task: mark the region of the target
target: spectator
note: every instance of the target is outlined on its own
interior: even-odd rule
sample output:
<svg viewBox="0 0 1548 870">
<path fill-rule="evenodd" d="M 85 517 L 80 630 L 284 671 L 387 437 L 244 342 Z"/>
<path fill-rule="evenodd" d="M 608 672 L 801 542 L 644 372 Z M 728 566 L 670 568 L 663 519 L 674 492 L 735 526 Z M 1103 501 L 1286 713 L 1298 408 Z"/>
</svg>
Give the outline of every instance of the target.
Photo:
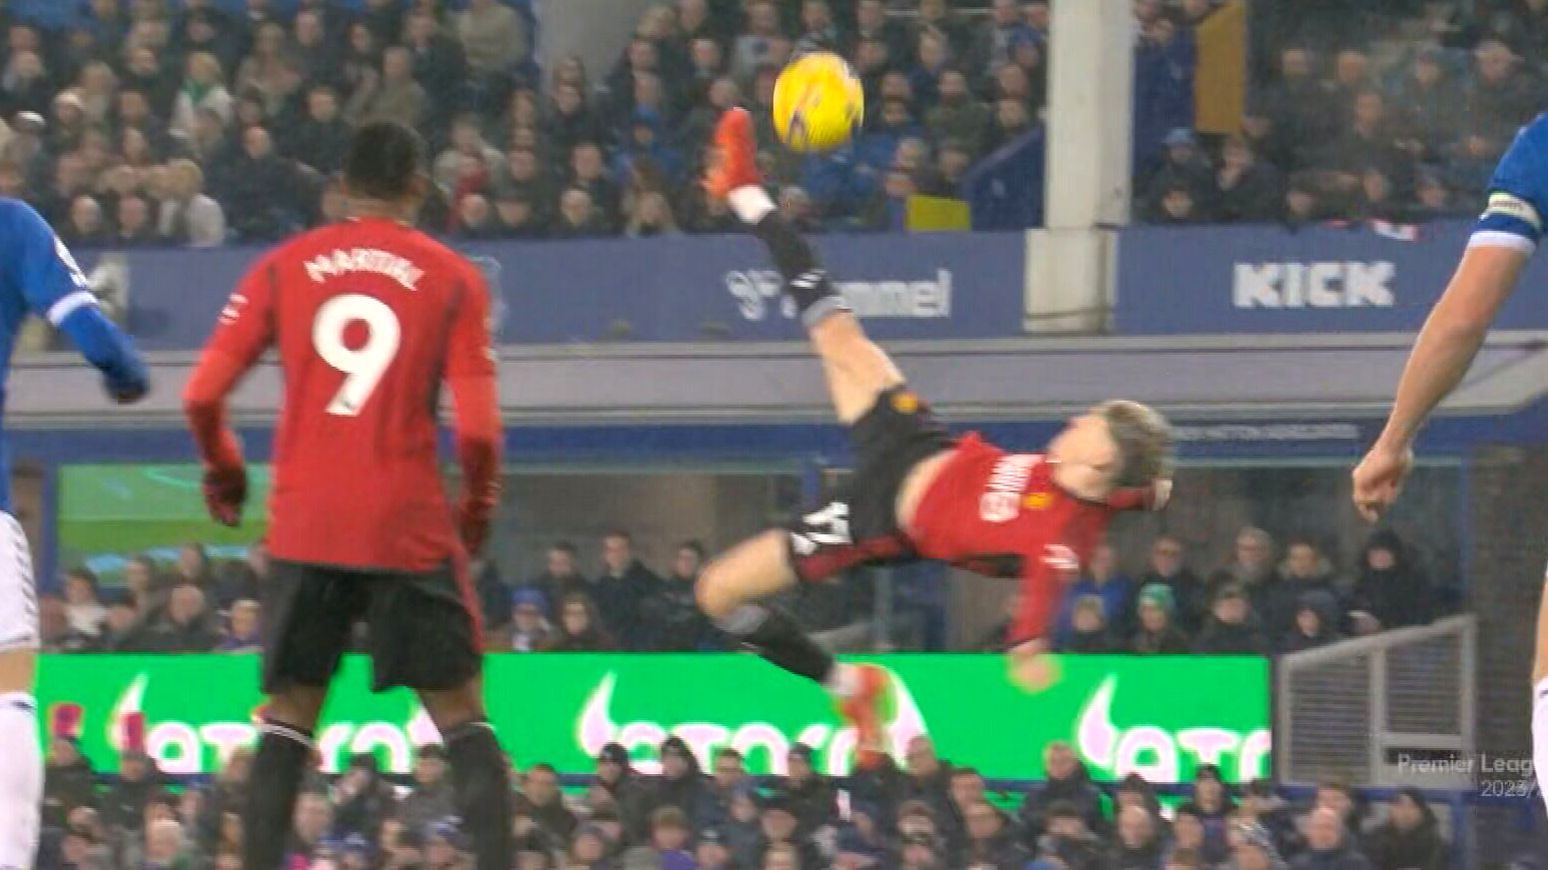
<svg viewBox="0 0 1548 870">
<path fill-rule="evenodd" d="M 1339 583 L 1330 564 L 1313 541 L 1306 539 L 1292 540 L 1287 548 L 1284 562 L 1275 578 L 1260 586 L 1255 601 L 1266 631 L 1273 638 L 1285 638 L 1296 626 L 1298 612 L 1303 605 L 1305 595 L 1310 592 L 1324 592 L 1333 598 L 1333 613 L 1338 616 Z M 1327 627 L 1337 630 L 1338 626 L 1336 622 Z"/>
<path fill-rule="evenodd" d="M 1139 654 L 1187 654 L 1190 648 L 1188 638 L 1173 623 L 1176 606 L 1172 588 L 1162 583 L 1149 583 L 1140 590 L 1138 609 L 1139 627 L 1133 638 L 1131 645 L 1132 651 Z"/>
<path fill-rule="evenodd" d="M 1212 199 L 1215 206 L 1214 219 L 1229 222 L 1267 222 L 1277 219 L 1280 213 L 1283 194 L 1283 184 L 1279 172 L 1271 165 L 1260 161 L 1246 137 L 1238 135 L 1227 139 L 1222 149 L 1222 162 L 1215 174 L 1215 184 Z"/>
<path fill-rule="evenodd" d="M 1181 807 L 1192 812 L 1205 826 L 1205 856 L 1221 856 L 1220 861 L 1227 851 L 1226 825 L 1229 818 L 1235 810 L 1235 805 L 1216 765 L 1210 764 L 1200 764 L 1195 772 L 1192 798 Z"/>
<path fill-rule="evenodd" d="M 192 583 L 181 583 L 172 590 L 165 617 L 151 626 L 144 637 L 144 651 L 166 653 L 211 652 L 221 640 L 212 627 L 204 592 Z"/>
<path fill-rule="evenodd" d="M 1060 630 L 1067 633 L 1072 628 L 1073 606 L 1082 596 L 1093 596 L 1100 599 L 1103 621 L 1116 632 L 1126 635 L 1131 624 L 1135 589 L 1134 581 L 1119 572 L 1116 553 L 1110 544 L 1103 543 L 1094 548 L 1086 566 L 1085 574 L 1069 586 L 1066 597 L 1071 606 L 1061 617 Z"/>
<path fill-rule="evenodd" d="M 1195 849 L 1187 848 L 1178 848 L 1174 846 L 1167 856 L 1164 865 L 1164 870 L 1209 870 L 1202 855 Z"/>
<path fill-rule="evenodd" d="M 1349 844 L 1349 836 L 1337 813 L 1329 808 L 1318 808 L 1311 813 L 1305 825 L 1308 850 L 1290 863 L 1291 870 L 1370 870 L 1372 864 Z"/>
<path fill-rule="evenodd" d="M 799 837 L 810 838 L 837 815 L 834 790 L 827 780 L 813 769 L 813 748 L 803 743 L 795 743 L 787 755 L 787 774 L 774 790 L 775 796 L 784 800 L 790 811 L 796 816 Z"/>
<path fill-rule="evenodd" d="M 541 649 L 549 642 L 553 629 L 545 615 L 548 611 L 547 599 L 539 588 L 525 587 L 512 591 L 512 622 L 509 649 L 518 652 L 531 652 Z"/>
<path fill-rule="evenodd" d="M 770 0 L 754 0 L 746 6 L 747 24 L 742 34 L 736 38 L 731 55 L 733 74 L 743 80 L 751 78 L 756 71 L 764 65 L 779 66 L 778 57 L 781 52 L 777 43 L 784 40 L 776 7 Z"/>
<path fill-rule="evenodd" d="M 508 74 L 530 57 L 531 49 L 526 23 L 516 10 L 496 0 L 470 0 L 466 11 L 457 14 L 455 18 L 457 35 L 461 41 L 470 71 L 487 85 Z"/>
<path fill-rule="evenodd" d="M 798 816 L 787 798 L 776 796 L 765 802 L 761 819 L 763 867 L 774 865 L 802 868 L 823 866 L 821 856 L 814 842 L 802 835 Z M 777 855 L 784 856 L 776 860 Z"/>
<path fill-rule="evenodd" d="M 693 870 L 695 863 L 687 848 L 690 841 L 690 829 L 688 816 L 680 809 L 674 806 L 667 806 L 654 811 L 651 820 L 650 851 L 660 862 L 659 866 L 665 870 Z"/>
<path fill-rule="evenodd" d="M 648 814 L 652 798 L 649 787 L 632 769 L 627 751 L 620 744 L 610 743 L 603 747 L 597 759 L 596 781 L 610 796 L 616 808 L 627 842 L 642 842 L 647 832 Z"/>
<path fill-rule="evenodd" d="M 1350 610 L 1356 632 L 1362 634 L 1408 626 L 1426 624 L 1435 618 L 1435 593 L 1427 575 L 1423 572 L 1410 548 L 1395 532 L 1384 530 L 1373 534 L 1362 553 L 1360 575 L 1352 592 Z"/>
<path fill-rule="evenodd" d="M 657 191 L 648 191 L 637 198 L 625 228 L 625 235 L 631 238 L 643 238 L 681 235 L 666 195 Z"/>
<path fill-rule="evenodd" d="M 1048 828 L 1049 816 L 1054 803 L 1063 803 L 1074 808 L 1089 829 L 1096 831 L 1104 830 L 1106 825 L 1102 810 L 1100 791 L 1092 782 L 1084 764 L 1078 760 L 1072 747 L 1065 742 L 1052 742 L 1044 748 L 1043 765 L 1046 781 L 1042 789 L 1028 793 L 1018 815 L 1026 842 L 1032 848 Z"/>
<path fill-rule="evenodd" d="M 394 121 L 416 128 L 427 113 L 429 98 L 426 90 L 413 76 L 414 56 L 403 46 L 390 46 L 382 54 L 382 72 L 380 84 L 362 106 L 359 121 Z"/>
<path fill-rule="evenodd" d="M 921 802 L 929 809 L 933 820 L 937 821 L 951 817 L 950 786 L 952 767 L 950 763 L 939 758 L 932 740 L 928 736 L 920 735 L 910 739 L 905 748 L 905 776 L 901 784 L 901 799 Z"/>
<path fill-rule="evenodd" d="M 551 235 L 557 239 L 573 239 L 592 238 L 608 235 L 605 225 L 594 204 L 592 196 L 584 189 L 572 187 L 565 190 L 559 199 L 559 210 L 557 222 Z"/>
<path fill-rule="evenodd" d="M 225 216 L 219 204 L 203 192 L 204 175 L 197 163 L 187 159 L 177 159 L 168 164 L 169 196 L 161 202 L 159 221 L 159 234 L 171 243 L 199 248 L 217 246 L 225 242 L 226 227 Z"/>
<path fill-rule="evenodd" d="M 872 196 L 861 219 L 861 226 L 872 231 L 899 232 L 907 230 L 908 201 L 917 193 L 917 186 L 912 176 L 906 171 L 895 168 L 885 172 L 883 186 Z"/>
<path fill-rule="evenodd" d="M 1236 536 L 1233 559 L 1214 574 L 1210 579 L 1210 597 L 1224 584 L 1234 582 L 1239 584 L 1249 591 L 1264 587 L 1275 578 L 1274 540 L 1263 530 L 1250 526 L 1242 529 Z"/>
<path fill-rule="evenodd" d="M 466 59 L 460 43 L 442 31 L 433 13 L 422 8 L 411 9 L 405 20 L 404 43 L 414 59 L 414 79 L 423 85 L 429 98 L 430 117 L 440 123 L 459 107 L 458 93 L 465 79 Z"/>
<path fill-rule="evenodd" d="M 540 763 L 531 767 L 526 774 L 521 797 L 516 804 L 516 814 L 530 816 L 537 825 L 548 837 L 557 842 L 567 842 L 574 833 L 578 823 L 577 817 L 565 806 L 556 770 L 550 764 Z"/>
<path fill-rule="evenodd" d="M 1014 43 L 1024 40 L 1036 42 L 1039 35 L 1028 26 L 1019 6 L 1019 0 L 993 0 L 990 19 L 982 25 L 975 40 L 970 57 L 970 69 L 977 73 L 983 74 L 1000 68 L 1011 61 Z"/>
<path fill-rule="evenodd" d="M 1330 808 L 1344 821 L 1345 829 L 1350 838 L 1351 845 L 1356 844 L 1363 829 L 1365 809 L 1353 789 L 1348 783 L 1337 780 L 1325 780 L 1318 785 L 1313 808 Z"/>
<path fill-rule="evenodd" d="M 1267 638 L 1251 610 L 1246 592 L 1238 583 L 1226 583 L 1216 594 L 1211 616 L 1195 642 L 1195 652 L 1216 655 L 1268 655 L 1270 650 Z"/>
<path fill-rule="evenodd" d="M 72 246 L 83 247 L 101 246 L 109 242 L 109 230 L 104 218 L 102 207 L 96 197 L 84 194 L 75 197 L 70 204 L 67 223 L 59 229 L 60 238 Z"/>
<path fill-rule="evenodd" d="M 1147 572 L 1140 578 L 1141 585 L 1161 584 L 1170 590 L 1175 606 L 1173 615 L 1180 629 L 1186 633 L 1197 629 L 1207 608 L 1207 594 L 1201 581 L 1187 566 L 1183 542 L 1175 536 L 1161 535 L 1154 540 L 1151 547 Z"/>
<path fill-rule="evenodd" d="M 107 793 L 101 805 L 102 821 L 110 827 L 130 832 L 138 832 L 142 830 L 147 805 L 160 790 L 160 772 L 151 758 L 140 747 L 132 747 L 122 752 L 120 756 L 118 780 Z"/>
<path fill-rule="evenodd" d="M 426 744 L 417 747 L 411 791 L 400 801 L 397 817 L 408 831 L 425 831 L 433 822 L 455 813 L 452 788 L 447 780 L 448 763 L 445 748 L 439 744 Z"/>
<path fill-rule="evenodd" d="M 959 866 L 980 866 L 1006 868 L 1022 868 L 1031 859 L 1026 850 L 1016 839 L 1004 814 L 983 799 L 970 804 L 963 810 L 967 832 L 966 847 L 957 859 Z"/>
<path fill-rule="evenodd" d="M 700 870 L 729 870 L 737 866 L 734 862 L 734 856 L 724 835 L 716 828 L 708 828 L 699 832 L 694 854 L 695 865 Z"/>
<path fill-rule="evenodd" d="M 198 52 L 188 56 L 186 63 L 186 76 L 174 102 L 169 127 L 174 134 L 191 138 L 194 133 L 195 118 L 200 109 L 214 112 L 225 125 L 230 123 L 234 108 L 232 96 L 225 86 L 223 73 L 219 62 L 214 55 L 204 52 Z"/>
<path fill-rule="evenodd" d="M 1108 864 L 1114 870 L 1153 870 L 1161 864 L 1164 850 L 1164 842 L 1158 827 L 1157 817 L 1148 810 L 1137 806 L 1130 806 L 1117 811 L 1117 840 L 1112 847 Z"/>
<path fill-rule="evenodd" d="M 1173 853 L 1184 850 L 1199 854 L 1205 867 L 1212 867 L 1224 859 L 1225 849 L 1223 841 L 1217 843 L 1210 840 L 1205 821 L 1197 808 L 1190 803 L 1178 807 L 1173 817 L 1173 838 L 1171 848 Z"/>
<path fill-rule="evenodd" d="M 675 553 L 672 570 L 664 582 L 659 583 L 642 602 L 642 612 L 647 628 L 652 634 L 650 648 L 660 651 L 694 651 L 710 643 L 711 625 L 696 604 L 695 588 L 705 555 L 704 545 L 694 539 L 679 544 Z"/>
<path fill-rule="evenodd" d="M 1062 651 L 1080 654 L 1103 654 L 1117 651 L 1117 646 L 1108 625 L 1102 598 L 1093 594 L 1084 594 L 1075 599 L 1071 612 L 1069 630 L 1061 647 Z"/>
<path fill-rule="evenodd" d="M 551 652 L 593 652 L 613 649 L 615 645 L 611 637 L 599 623 L 595 605 L 590 596 L 582 592 L 573 592 L 561 599 L 557 627 L 544 649 Z"/>
<path fill-rule="evenodd" d="M 596 142 L 583 142 L 576 145 L 571 154 L 571 188 L 583 191 L 589 195 L 602 230 L 609 232 L 619 225 L 621 195 L 618 186 L 608 175 L 601 147 Z"/>
<path fill-rule="evenodd" d="M 100 638 L 107 616 L 107 610 L 99 600 L 99 581 L 95 573 L 83 566 L 67 571 L 64 578 L 64 589 L 70 631 L 92 639 Z"/>
<path fill-rule="evenodd" d="M 232 227 L 242 240 L 266 241 L 280 238 L 295 227 L 298 219 L 292 207 L 295 179 L 293 168 L 275 153 L 274 143 L 269 131 L 262 127 L 251 127 L 242 133 L 242 154 L 235 160 L 228 190 L 223 198 L 224 211 L 233 217 Z"/>
<path fill-rule="evenodd" d="M 256 600 L 242 599 L 233 603 L 230 610 L 228 631 L 216 649 L 221 652 L 247 654 L 262 652 L 261 617 L 261 606 Z"/>
<path fill-rule="evenodd" d="M 1293 810 L 1289 804 L 1277 795 L 1272 782 L 1266 779 L 1257 779 L 1248 784 L 1242 793 L 1241 801 L 1238 807 L 1238 818 L 1260 825 L 1268 831 L 1276 851 L 1280 854 L 1288 854 L 1299 841 L 1299 835 Z"/>
<path fill-rule="evenodd" d="M 1537 107 L 1534 84 L 1522 70 L 1521 58 L 1503 43 L 1496 40 L 1484 40 L 1474 50 L 1475 63 L 1471 79 L 1466 88 L 1464 105 L 1468 108 L 1468 128 L 1488 136 L 1505 136 L 1531 118 Z"/>
<path fill-rule="evenodd" d="M 1439 825 L 1435 814 L 1418 789 L 1409 787 L 1400 790 L 1390 803 L 1387 820 L 1366 836 L 1364 852 L 1375 870 L 1443 870 L 1448 864 L 1448 848 L 1439 831 Z"/>
<path fill-rule="evenodd" d="M 578 571 L 578 551 L 574 544 L 568 541 L 558 541 L 548 548 L 545 557 L 545 571 L 525 584 L 542 592 L 549 603 L 558 603 L 564 596 L 574 592 L 590 593 L 590 584 Z"/>
<path fill-rule="evenodd" d="M 850 824 L 840 832 L 836 840 L 833 867 L 837 870 L 864 870 L 882 865 L 889 852 L 877 820 L 878 812 L 876 807 L 870 804 L 858 803 L 851 806 Z"/>
<path fill-rule="evenodd" d="M 98 802 L 95 775 L 89 760 L 81 751 L 78 740 L 73 736 L 59 733 L 56 726 L 49 728 L 53 733 L 49 741 L 46 762 L 42 817 L 44 826 L 52 828 L 62 828 L 78 808 L 87 808 L 95 815 L 94 805 Z"/>
<path fill-rule="evenodd" d="M 341 115 L 338 95 L 331 86 L 324 85 L 313 86 L 307 96 L 307 117 L 300 124 L 292 140 L 292 152 L 295 159 L 325 175 L 331 175 L 341 170 L 353 135 L 351 126 Z"/>
<path fill-rule="evenodd" d="M 1267 829 L 1256 823 L 1237 820 L 1230 828 L 1229 846 L 1231 859 L 1223 866 L 1236 870 L 1275 870 L 1286 866 Z"/>
<path fill-rule="evenodd" d="M 731 803 L 732 819 L 725 827 L 724 833 L 736 864 L 740 867 L 759 867 L 762 854 L 763 835 L 761 823 L 762 801 L 755 787 L 749 784 L 735 792 Z"/>
<path fill-rule="evenodd" d="M 746 770 L 742 753 L 731 747 L 724 747 L 715 752 L 711 780 L 705 792 L 705 799 L 696 812 L 695 820 L 700 826 L 717 827 L 727 824 L 732 818 L 732 802 L 736 794 L 750 783 Z"/>
<path fill-rule="evenodd" d="M 150 207 L 145 198 L 137 195 L 129 195 L 119 199 L 116 208 L 115 228 L 110 242 L 113 247 L 140 247 L 157 244 L 160 240 L 152 220 Z"/>
<path fill-rule="evenodd" d="M 587 870 L 607 870 L 611 866 L 608 860 L 609 844 L 602 826 L 587 823 L 580 826 L 571 841 L 568 857 L 570 862 L 564 866 L 583 868 Z"/>
<path fill-rule="evenodd" d="M 360 845 L 370 849 L 365 836 L 377 834 L 383 822 L 396 808 L 396 797 L 393 785 L 381 777 L 375 755 L 367 753 L 352 755 L 348 766 L 335 783 L 330 798 L 336 808 L 335 817 L 336 832 L 358 840 Z"/>
<path fill-rule="evenodd" d="M 634 555 L 631 536 L 623 530 L 613 530 L 604 537 L 602 552 L 602 572 L 596 584 L 598 602 L 605 625 L 616 631 L 626 649 L 644 649 L 649 628 L 640 618 L 643 602 L 653 597 L 661 587 L 662 581 L 645 567 Z"/>
<path fill-rule="evenodd" d="M 54 94 L 42 58 L 38 52 L 31 50 L 13 52 L 0 75 L 0 105 L 3 105 L 5 114 L 10 115 L 21 112 L 29 112 L 41 115 L 47 112 Z"/>
<path fill-rule="evenodd" d="M 821 51 L 835 51 L 839 46 L 839 32 L 833 16 L 832 10 L 827 0 L 802 0 L 800 11 L 800 18 L 803 31 L 795 44 L 794 51 L 797 55 Z"/>
<path fill-rule="evenodd" d="M 1169 132 L 1163 141 L 1165 148 L 1165 161 L 1150 180 L 1148 197 L 1153 211 L 1159 212 L 1168 193 L 1180 189 L 1188 194 L 1200 212 L 1215 188 L 1215 176 L 1209 163 L 1199 146 L 1196 135 L 1191 129 L 1179 128 Z"/>
<path fill-rule="evenodd" d="M 491 204 L 487 198 L 477 193 L 469 193 L 461 197 L 457 210 L 457 228 L 455 233 L 458 238 L 470 240 L 489 239 L 497 238 L 501 234 Z"/>
<path fill-rule="evenodd" d="M 1099 867 L 1104 850 L 1097 836 L 1088 826 L 1083 816 L 1075 806 L 1067 802 L 1057 801 L 1049 807 L 1047 818 L 1047 832 L 1040 843 L 1039 858 L 1052 859 L 1067 867 L 1094 870 Z"/>
<path fill-rule="evenodd" d="M 676 736 L 667 738 L 660 747 L 662 770 L 660 778 L 655 782 L 654 806 L 659 807 L 674 806 L 686 814 L 697 812 L 705 803 L 706 784 L 697 759 L 682 739 Z"/>
<path fill-rule="evenodd" d="M 1310 649 L 1338 641 L 1343 637 L 1338 629 L 1340 614 L 1336 600 L 1332 593 L 1322 590 L 1311 590 L 1303 593 L 1296 611 L 1293 627 L 1280 643 L 1280 651 L 1288 653 Z"/>
</svg>

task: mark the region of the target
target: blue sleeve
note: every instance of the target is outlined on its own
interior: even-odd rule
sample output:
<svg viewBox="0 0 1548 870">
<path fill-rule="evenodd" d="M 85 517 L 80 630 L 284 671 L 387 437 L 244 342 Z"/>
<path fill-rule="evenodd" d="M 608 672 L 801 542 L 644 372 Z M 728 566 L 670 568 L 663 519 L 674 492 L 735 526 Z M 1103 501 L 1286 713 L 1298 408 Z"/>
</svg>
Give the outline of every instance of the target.
<svg viewBox="0 0 1548 870">
<path fill-rule="evenodd" d="M 1486 209 L 1477 221 L 1470 245 L 1488 245 L 1510 247 L 1529 253 L 1534 250 L 1544 231 L 1544 215 L 1548 215 L 1548 115 L 1542 115 L 1522 129 L 1498 165 L 1490 182 Z"/>
<path fill-rule="evenodd" d="M 88 361 L 112 379 L 121 383 L 131 383 L 144 379 L 145 368 L 128 337 L 102 314 L 87 279 L 67 248 L 37 212 L 23 202 L 7 200 L 0 203 L 0 222 L 8 255 L 4 268 L 11 271 L 9 284 L 23 295 L 28 307 L 68 336 Z"/>
</svg>

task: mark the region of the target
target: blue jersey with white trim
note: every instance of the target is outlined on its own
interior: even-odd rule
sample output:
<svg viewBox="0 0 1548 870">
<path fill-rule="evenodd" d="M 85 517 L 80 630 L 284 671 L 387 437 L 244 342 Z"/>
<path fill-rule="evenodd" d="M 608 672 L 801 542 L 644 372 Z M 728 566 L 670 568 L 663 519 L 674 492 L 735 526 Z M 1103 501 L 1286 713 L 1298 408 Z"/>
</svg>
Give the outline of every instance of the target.
<svg viewBox="0 0 1548 870">
<path fill-rule="evenodd" d="M 1522 129 L 1498 165 L 1490 182 L 1486 209 L 1477 221 L 1470 244 L 1509 247 L 1531 254 L 1543 235 L 1548 214 L 1548 114 L 1543 114 Z"/>
<path fill-rule="evenodd" d="M 69 251 L 39 214 L 24 202 L 0 197 L 0 421 L 3 421 L 6 382 L 16 339 L 29 314 L 36 313 L 56 326 L 80 308 L 97 305 L 89 283 Z M 10 511 L 10 475 L 8 451 L 0 448 L 0 510 Z"/>
</svg>

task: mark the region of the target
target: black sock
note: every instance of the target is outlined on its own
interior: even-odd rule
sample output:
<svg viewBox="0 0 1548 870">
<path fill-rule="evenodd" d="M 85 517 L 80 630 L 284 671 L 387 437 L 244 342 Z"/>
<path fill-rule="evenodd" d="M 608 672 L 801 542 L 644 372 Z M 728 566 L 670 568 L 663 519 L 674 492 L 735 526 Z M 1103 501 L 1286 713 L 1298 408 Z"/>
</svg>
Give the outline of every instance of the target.
<svg viewBox="0 0 1548 870">
<path fill-rule="evenodd" d="M 825 683 L 835 663 L 834 657 L 811 639 L 788 612 L 777 607 L 761 605 L 746 605 L 721 622 L 719 626 L 768 661 L 785 670 L 819 683 Z"/>
<path fill-rule="evenodd" d="M 514 856 L 512 838 L 513 801 L 507 762 L 488 721 L 475 720 L 450 729 L 444 736 L 451 768 L 456 804 L 465 831 L 471 838 L 478 870 L 510 870 Z"/>
<path fill-rule="evenodd" d="M 309 731 L 266 719 L 260 727 L 261 738 L 253 761 L 243 819 L 243 867 L 247 870 L 280 870 L 291 832 L 296 799 L 314 745 Z"/>
<path fill-rule="evenodd" d="M 785 282 L 785 290 L 795 302 L 805 324 L 809 327 L 830 313 L 849 310 L 849 306 L 839 294 L 818 260 L 815 251 L 807 240 L 777 212 L 773 210 L 753 227 L 753 233 L 765 243 L 776 266 Z"/>
</svg>

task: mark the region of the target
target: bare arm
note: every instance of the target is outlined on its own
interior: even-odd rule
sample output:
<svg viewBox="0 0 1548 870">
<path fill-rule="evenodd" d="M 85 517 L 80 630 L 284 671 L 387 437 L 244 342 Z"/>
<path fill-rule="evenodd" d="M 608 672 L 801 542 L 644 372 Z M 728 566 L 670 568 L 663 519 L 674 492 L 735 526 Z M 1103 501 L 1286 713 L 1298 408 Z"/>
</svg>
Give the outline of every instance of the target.
<svg viewBox="0 0 1548 870">
<path fill-rule="evenodd" d="M 1495 315 L 1512 292 L 1529 257 L 1525 252 L 1508 247 L 1480 246 L 1468 249 L 1450 283 L 1424 325 L 1402 375 L 1393 409 L 1378 443 L 1394 449 L 1407 449 L 1421 426 L 1439 403 L 1459 384 L 1481 346 Z"/>
</svg>

